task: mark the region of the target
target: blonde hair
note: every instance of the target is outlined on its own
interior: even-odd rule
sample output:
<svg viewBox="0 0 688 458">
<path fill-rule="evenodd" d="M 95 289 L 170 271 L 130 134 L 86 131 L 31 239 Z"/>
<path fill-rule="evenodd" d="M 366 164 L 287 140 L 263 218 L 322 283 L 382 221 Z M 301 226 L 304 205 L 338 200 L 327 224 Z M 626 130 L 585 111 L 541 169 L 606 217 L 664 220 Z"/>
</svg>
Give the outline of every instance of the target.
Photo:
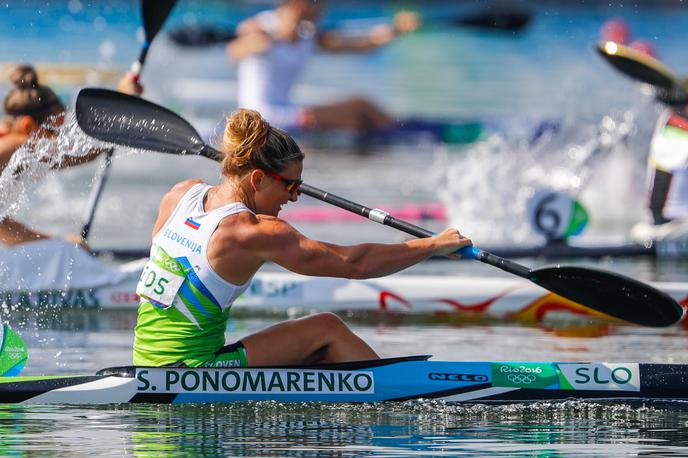
<svg viewBox="0 0 688 458">
<path fill-rule="evenodd" d="M 64 106 L 55 93 L 49 87 L 39 84 L 38 77 L 34 68 L 30 65 L 19 65 L 10 72 L 9 79 L 15 87 L 9 91 L 4 100 L 4 110 L 6 114 L 13 116 L 30 116 L 39 124 L 43 123 L 52 115 L 56 114 L 56 111 L 64 111 Z"/>
<path fill-rule="evenodd" d="M 225 156 L 222 162 L 222 173 L 226 176 L 233 176 L 242 175 L 254 169 L 260 169 L 276 173 L 282 171 L 290 162 L 303 160 L 304 156 L 296 142 L 284 130 L 271 126 L 256 110 L 240 109 L 228 116 L 223 137 L 223 149 Z"/>
</svg>

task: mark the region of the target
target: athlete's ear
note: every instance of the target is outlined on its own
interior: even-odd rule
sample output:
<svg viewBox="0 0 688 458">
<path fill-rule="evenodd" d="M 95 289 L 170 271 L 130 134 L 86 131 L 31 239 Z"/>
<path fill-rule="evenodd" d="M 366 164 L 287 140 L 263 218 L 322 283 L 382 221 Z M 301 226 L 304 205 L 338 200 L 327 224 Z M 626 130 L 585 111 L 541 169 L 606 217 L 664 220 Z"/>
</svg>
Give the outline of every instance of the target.
<svg viewBox="0 0 688 458">
<path fill-rule="evenodd" d="M 254 170 L 250 172 L 249 180 L 252 187 L 254 191 L 259 191 L 265 186 L 266 182 L 266 175 L 262 170 L 258 169 L 254 169 Z"/>
</svg>

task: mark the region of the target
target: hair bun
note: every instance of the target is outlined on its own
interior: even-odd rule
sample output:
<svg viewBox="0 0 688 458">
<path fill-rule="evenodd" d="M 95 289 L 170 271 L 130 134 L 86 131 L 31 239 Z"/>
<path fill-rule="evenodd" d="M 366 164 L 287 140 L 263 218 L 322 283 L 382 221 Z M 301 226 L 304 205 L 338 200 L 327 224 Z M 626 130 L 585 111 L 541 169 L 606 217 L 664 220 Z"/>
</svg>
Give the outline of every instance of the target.
<svg viewBox="0 0 688 458">
<path fill-rule="evenodd" d="M 34 68 L 30 65 L 20 65 L 15 68 L 10 74 L 10 81 L 19 89 L 27 89 L 34 88 L 38 87 L 38 77 L 36 72 Z"/>
<path fill-rule="evenodd" d="M 230 115 L 227 120 L 224 138 L 224 146 L 229 156 L 231 156 L 236 166 L 240 167 L 248 163 L 252 154 L 264 146 L 268 137 L 270 125 L 256 110 L 240 109 Z"/>
</svg>

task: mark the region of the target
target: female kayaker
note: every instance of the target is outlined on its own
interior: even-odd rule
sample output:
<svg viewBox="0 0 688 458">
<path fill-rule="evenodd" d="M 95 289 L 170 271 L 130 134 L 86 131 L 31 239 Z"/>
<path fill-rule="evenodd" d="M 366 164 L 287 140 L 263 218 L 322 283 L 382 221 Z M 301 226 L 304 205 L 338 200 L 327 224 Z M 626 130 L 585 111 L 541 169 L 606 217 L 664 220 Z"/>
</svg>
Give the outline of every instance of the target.
<svg viewBox="0 0 688 458">
<path fill-rule="evenodd" d="M 392 117 L 376 104 L 364 97 L 351 97 L 322 105 L 302 106 L 293 102 L 291 90 L 310 58 L 318 48 L 332 52 L 366 51 L 388 44 L 399 35 L 415 30 L 419 24 L 419 15 L 409 12 L 398 12 L 391 25 L 385 24 L 357 33 L 355 37 L 349 37 L 334 31 L 319 31 L 316 25 L 321 8 L 310 0 L 285 0 L 277 9 L 262 12 L 242 22 L 237 29 L 237 37 L 227 45 L 227 53 L 230 59 L 238 64 L 238 107 L 258 110 L 271 124 L 288 130 L 311 129 L 346 129 L 360 132 L 381 130 L 390 127 L 393 123 Z"/>
<path fill-rule="evenodd" d="M 448 255 L 472 242 L 454 229 L 448 229 L 434 237 L 395 244 L 372 243 L 344 246 L 309 239 L 278 216 L 283 206 L 298 199 L 304 156 L 295 141 L 281 129 L 270 126 L 256 111 L 241 109 L 228 117 L 223 138 L 224 159 L 221 168 L 225 178 L 221 185 L 213 186 L 198 180 L 188 180 L 175 185 L 163 198 L 154 228 L 150 260 L 145 267 L 136 291 L 141 298 L 134 340 L 134 364 L 158 366 L 231 366 L 288 365 L 361 360 L 377 358 L 377 354 L 334 314 L 321 313 L 277 324 L 226 346 L 224 336 L 231 304 L 249 287 L 252 277 L 265 262 L 272 262 L 298 274 L 358 279 L 384 276 L 401 270 L 434 255 Z"/>
<path fill-rule="evenodd" d="M 19 65 L 10 74 L 10 79 L 14 87 L 6 96 L 4 100 L 5 117 L 0 122 L 0 174 L 6 168 L 15 152 L 27 144 L 31 139 L 56 137 L 58 128 L 63 124 L 65 107 L 52 89 L 47 86 L 40 84 L 35 69 L 29 65 Z M 19 222 L 10 218 L 6 218 L 0 221 L 0 244 L 15 245 L 39 239 L 52 238 L 48 234 L 34 230 Z M 64 156 L 63 160 L 54 164 L 52 168 L 64 168 L 82 164 L 96 159 L 105 149 L 94 149 L 82 156 Z M 128 73 L 120 80 L 118 88 L 121 92 L 140 95 L 143 89 L 135 79 L 133 73 Z M 78 234 L 71 234 L 64 237 L 69 241 L 79 244 L 85 244 Z"/>
</svg>

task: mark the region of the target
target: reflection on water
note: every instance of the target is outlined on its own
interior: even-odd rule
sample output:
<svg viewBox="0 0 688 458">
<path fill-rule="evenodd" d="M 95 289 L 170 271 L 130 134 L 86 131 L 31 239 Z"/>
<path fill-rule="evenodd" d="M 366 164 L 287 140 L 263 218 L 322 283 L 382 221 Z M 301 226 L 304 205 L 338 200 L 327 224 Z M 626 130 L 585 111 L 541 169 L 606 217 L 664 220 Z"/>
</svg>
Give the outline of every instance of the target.
<svg viewBox="0 0 688 458">
<path fill-rule="evenodd" d="M 235 405 L 135 406 L 110 406 L 98 408 L 53 407 L 42 406 L 29 408 L 3 406 L 0 410 L 0 452 L 3 456 L 26 453 L 53 453 L 58 442 L 57 456 L 75 454 L 135 455 L 180 454 L 191 456 L 362 456 L 480 456 L 485 454 L 533 456 L 602 456 L 636 454 L 663 456 L 686 455 L 688 410 L 680 407 L 631 406 L 579 402 L 539 403 L 528 405 L 489 406 L 481 405 L 458 406 L 432 401 L 380 405 L 302 404 L 285 405 L 273 402 L 240 403 Z"/>
</svg>

